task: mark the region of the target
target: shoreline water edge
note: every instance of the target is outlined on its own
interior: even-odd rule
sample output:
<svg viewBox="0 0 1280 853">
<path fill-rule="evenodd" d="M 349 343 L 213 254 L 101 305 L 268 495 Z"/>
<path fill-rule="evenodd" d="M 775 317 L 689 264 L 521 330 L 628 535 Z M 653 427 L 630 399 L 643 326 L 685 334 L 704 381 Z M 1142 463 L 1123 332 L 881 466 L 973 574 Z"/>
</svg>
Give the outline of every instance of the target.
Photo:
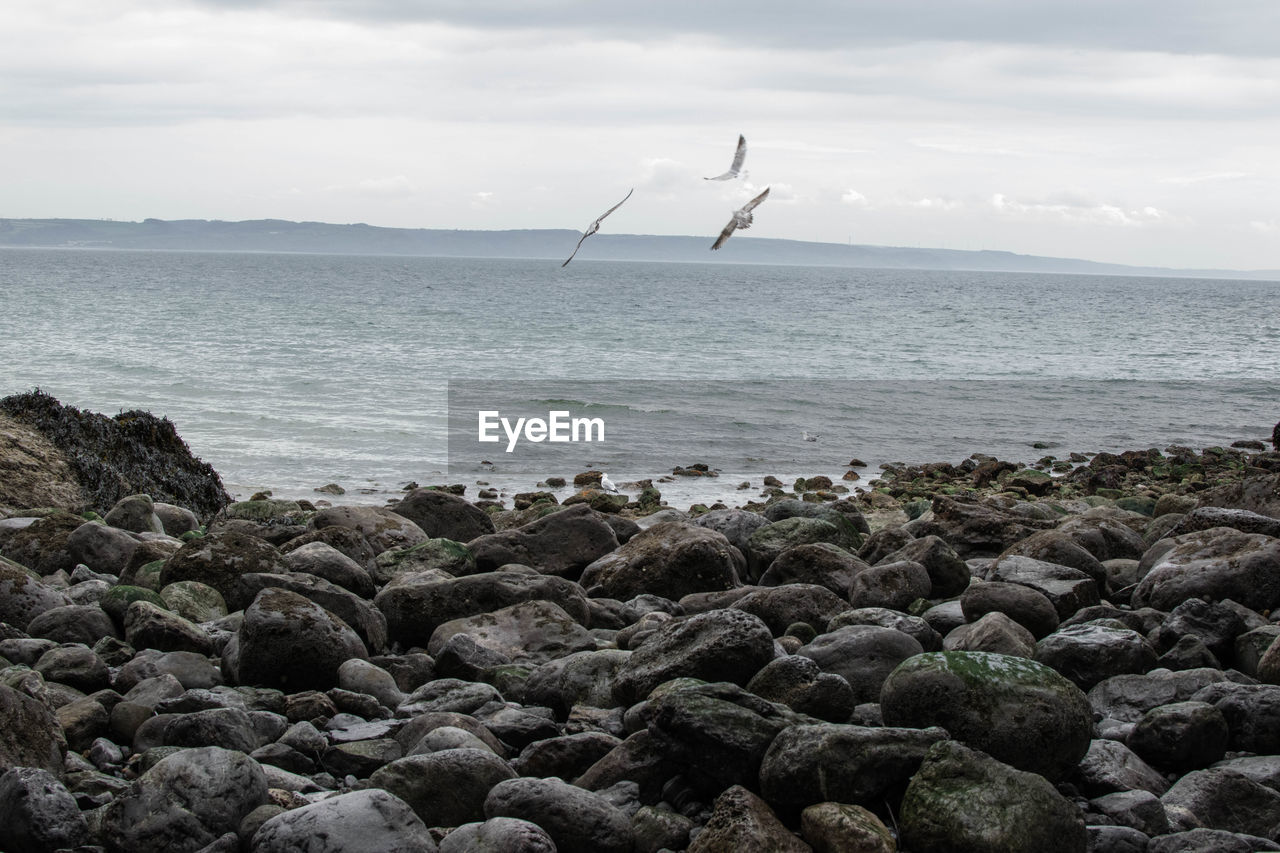
<svg viewBox="0 0 1280 853">
<path fill-rule="evenodd" d="M 977 454 L 960 462 L 887 465 L 873 483 L 815 477 L 739 492 L 738 506 L 663 507 L 660 483 L 621 483 L 617 494 L 602 470 L 493 496 L 418 486 L 383 505 L 344 503 L 340 493 L 303 501 L 262 494 L 233 502 L 214 469 L 194 458 L 169 421 L 136 410 L 110 417 L 76 410 L 38 392 L 0 400 L 0 849 L 162 851 L 478 853 L 483 850 L 717 853 L 737 849 L 937 853 L 974 849 L 1065 851 L 1280 850 L 1280 435 L 1241 438 L 1232 445 L 1079 453 L 1026 465 Z"/>
</svg>

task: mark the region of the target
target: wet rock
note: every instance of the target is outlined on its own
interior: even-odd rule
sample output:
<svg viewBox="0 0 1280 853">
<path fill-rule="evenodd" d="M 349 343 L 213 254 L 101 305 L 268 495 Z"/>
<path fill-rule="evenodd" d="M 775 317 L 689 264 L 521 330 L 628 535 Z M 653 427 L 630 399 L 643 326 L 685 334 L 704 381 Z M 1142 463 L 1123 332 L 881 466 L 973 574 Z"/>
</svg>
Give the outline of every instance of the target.
<svg viewBox="0 0 1280 853">
<path fill-rule="evenodd" d="M 682 619 L 632 653 L 617 674 L 614 686 L 614 697 L 628 706 L 644 699 L 654 687 L 673 678 L 688 677 L 731 682 L 744 685 L 774 656 L 772 632 L 759 618 L 741 611 L 715 610 Z"/>
<path fill-rule="evenodd" d="M 391 548 L 411 547 L 424 541 L 430 537 L 416 524 L 408 518 L 390 509 L 383 507 L 349 505 L 323 509 L 316 513 L 308 523 L 308 528 L 313 531 L 332 526 L 347 528 L 360 534 L 376 554 Z"/>
<path fill-rule="evenodd" d="M 692 593 L 730 589 L 739 585 L 739 575 L 746 568 L 742 556 L 723 535 L 713 530 L 673 522 L 656 525 L 636 535 L 618 549 L 599 558 L 586 567 L 581 576 L 581 584 L 591 596 L 626 600 L 643 593 L 655 594 L 675 600 Z"/>
<path fill-rule="evenodd" d="M 1257 851 L 1280 850 L 1280 845 L 1267 839 L 1263 838 L 1224 831 L 1200 828 L 1182 832 L 1176 832 L 1152 839 L 1146 849 L 1147 853 L 1253 853 Z"/>
<path fill-rule="evenodd" d="M 157 533 L 165 533 L 162 521 L 155 512 L 154 503 L 150 495 L 144 494 L 127 495 L 119 499 L 105 516 L 104 521 L 106 525 L 123 530 L 138 533 L 146 532 Z"/>
<path fill-rule="evenodd" d="M 1087 794 L 1093 796 L 1122 791 L 1143 790 L 1160 797 L 1168 788 L 1169 783 L 1160 773 L 1149 765 L 1123 743 L 1115 740 L 1096 739 L 1092 741 L 1086 754 L 1072 774 L 1071 781 Z"/>
<path fill-rule="evenodd" d="M 38 853 L 76 847 L 89 841 L 88 825 L 74 798 L 59 779 L 46 770 L 37 768 L 16 767 L 0 775 L 0 847 L 13 853 Z"/>
<path fill-rule="evenodd" d="M 626 815 L 598 794 L 583 790 L 557 779 L 516 778 L 498 783 L 490 792 L 484 806 L 486 817 L 510 817 L 528 821 L 540 827 L 550 836 L 561 853 L 630 853 L 633 839 L 630 821 Z"/>
<path fill-rule="evenodd" d="M 1021 556 L 1005 556 L 994 563 L 990 580 L 1024 585 L 1038 591 L 1051 601 L 1060 619 L 1065 621 L 1082 608 L 1100 604 L 1100 597 L 1097 583 L 1085 573 L 1078 570 Z"/>
<path fill-rule="evenodd" d="M 796 583 L 781 587 L 761 589 L 751 592 L 734 602 L 729 608 L 754 614 L 767 624 L 776 637 L 787 631 L 788 627 L 797 623 L 806 623 L 815 631 L 822 631 L 833 617 L 848 608 L 848 602 L 824 586 Z"/>
<path fill-rule="evenodd" d="M 531 673 L 525 684 L 525 701 L 551 708 L 558 714 L 565 715 L 577 704 L 606 709 L 614 706 L 613 687 L 617 673 L 628 661 L 631 653 L 615 649 L 605 649 L 576 652 L 542 664 Z"/>
<path fill-rule="evenodd" d="M 228 832 L 234 832 L 243 818 L 267 798 L 266 780 L 261 767 L 242 753 L 215 747 L 205 747 L 178 751 L 162 759 L 131 784 L 129 790 L 110 803 L 103 817 L 103 834 L 111 853 L 139 853 L 149 851 L 196 851 Z"/>
<path fill-rule="evenodd" d="M 512 767 L 519 775 L 545 778 L 554 776 L 564 779 L 576 779 L 607 754 L 621 743 L 621 739 L 607 733 L 598 731 L 587 731 L 544 739 L 528 744 L 512 763 Z"/>
<path fill-rule="evenodd" d="M 960 557 L 966 559 L 972 556 L 996 556 L 1014 544 L 1039 530 L 1052 528 L 1054 522 L 1023 517 L 995 506 L 940 495 L 934 497 L 929 513 L 907 524 L 905 529 L 918 538 L 935 534 L 952 547 Z"/>
<path fill-rule="evenodd" d="M 1209 506 L 1203 506 L 1190 510 L 1166 535 L 1173 536 L 1220 527 L 1227 527 L 1246 533 L 1258 533 L 1273 537 L 1280 537 L 1280 518 L 1262 514 L 1248 510 Z"/>
<path fill-rule="evenodd" d="M 391 793 L 375 788 L 344 793 L 279 814 L 263 823 L 253 837 L 252 853 L 293 853 L 300 850 L 317 853 L 434 853 L 438 849 L 426 827 L 409 806 Z"/>
<path fill-rule="evenodd" d="M 438 626 L 427 644 L 427 653 L 437 656 L 456 634 L 467 634 L 480 646 L 510 661 L 536 666 L 570 653 L 595 648 L 596 644 L 591 634 L 559 606 L 551 602 L 540 599 L 521 603 L 492 612 L 448 621 Z"/>
<path fill-rule="evenodd" d="M 482 571 L 495 571 L 507 564 L 516 563 L 535 567 L 540 573 L 576 579 L 591 563 L 619 547 L 616 533 L 607 521 L 584 504 L 578 504 L 552 513 L 515 529 L 484 535 L 471 540 L 466 544 L 475 556 L 477 568 Z"/>
<path fill-rule="evenodd" d="M 874 625 L 893 629 L 911 636 L 920 643 L 924 651 L 936 651 L 942 649 L 942 636 L 927 622 L 921 617 L 907 614 L 885 608 L 872 608 L 849 609 L 837 615 L 827 624 L 826 632 L 832 632 L 850 625 Z"/>
<path fill-rule="evenodd" d="M 296 594 L 309 600 L 340 619 L 358 635 L 368 651 L 381 651 L 387 646 L 388 634 L 385 616 L 380 610 L 355 594 L 320 577 L 296 573 L 274 574 L 247 573 L 240 576 L 235 585 L 234 601 L 252 603 L 262 590 L 272 588 Z"/>
<path fill-rule="evenodd" d="M 159 582 L 161 587 L 180 581 L 198 581 L 216 589 L 233 609 L 242 609 L 250 603 L 239 598 L 237 583 L 241 575 L 249 573 L 281 573 L 289 570 L 277 549 L 263 540 L 243 533 L 212 531 L 203 537 L 192 539 L 166 561 L 160 573 Z"/>
<path fill-rule="evenodd" d="M 290 571 L 314 575 L 346 589 L 355 594 L 367 599 L 373 597 L 376 592 L 373 581 L 368 572 L 358 563 L 329 544 L 317 541 L 300 546 L 284 555 L 284 562 Z"/>
<path fill-rule="evenodd" d="M 919 768 L 929 747 L 948 738 L 942 729 L 875 728 L 853 725 L 823 724 L 801 724 L 784 729 L 771 743 L 760 768 L 760 790 L 767 801 L 782 813 L 789 814 L 811 805 L 826 802 L 879 806 L 886 798 L 896 798 Z"/>
<path fill-rule="evenodd" d="M 495 531 L 490 515 L 460 497 L 438 490 L 419 488 L 410 492 L 394 506 L 395 512 L 413 522 L 430 538 L 443 538 L 459 542 L 466 542 Z"/>
<path fill-rule="evenodd" d="M 1167 772 L 1183 773 L 1207 767 L 1224 756 L 1229 737 L 1229 731 L 1225 718 L 1216 707 L 1205 702 L 1185 701 L 1161 706 L 1150 710 L 1139 719 L 1127 741 L 1129 747 L 1151 765 Z"/>
<path fill-rule="evenodd" d="M 870 566 L 839 546 L 828 543 L 812 543 L 795 546 L 778 555 L 759 579 L 759 585 L 769 587 L 777 587 L 795 584 L 815 584 L 823 586 L 839 596 L 846 596 L 854 577 Z"/>
<path fill-rule="evenodd" d="M 1150 606 L 1162 610 L 1171 610 L 1190 598 L 1201 597 L 1216 601 L 1229 598 L 1260 613 L 1280 605 L 1280 539 L 1258 534 L 1248 534 L 1229 528 L 1214 528 L 1174 537 L 1170 548 L 1159 558 L 1134 591 L 1132 598 L 1134 606 Z"/>
<path fill-rule="evenodd" d="M 689 853 L 796 853 L 807 853 L 813 849 L 788 830 L 763 800 L 740 785 L 728 788 L 716 798 L 710 819 L 688 848 Z"/>
<path fill-rule="evenodd" d="M 227 615 L 228 609 L 225 601 L 220 593 L 212 587 L 196 581 L 179 581 L 160 588 L 159 597 L 164 606 L 186 619 L 196 623 L 214 621 Z"/>
<path fill-rule="evenodd" d="M 929 574 L 922 564 L 908 560 L 892 562 L 882 562 L 859 573 L 849 587 L 849 601 L 855 607 L 882 607 L 895 610 L 906 611 L 914 600 L 930 597 L 932 588 Z"/>
<path fill-rule="evenodd" d="M 757 529 L 750 537 L 747 544 L 748 564 L 748 573 L 751 578 L 759 578 L 765 573 L 779 555 L 790 549 L 803 544 L 827 543 L 846 549 L 855 549 L 860 545 L 862 537 L 854 525 L 839 513 L 833 511 L 823 517 L 791 516 L 774 521 Z"/>
<path fill-rule="evenodd" d="M 126 641 L 136 648 L 149 648 L 164 651 L 187 651 L 203 654 L 212 654 L 213 645 L 209 635 L 197 625 L 177 614 L 144 600 L 138 600 L 130 604 L 124 619 Z"/>
<path fill-rule="evenodd" d="M 485 819 L 485 799 L 496 784 L 517 776 L 508 763 L 488 750 L 462 748 L 409 756 L 391 762 L 370 776 L 370 784 L 394 794 L 408 804 L 427 826 L 455 826 Z"/>
<path fill-rule="evenodd" d="M 946 541 L 936 535 L 927 535 L 911 541 L 879 560 L 876 565 L 908 561 L 919 563 L 926 569 L 933 590 L 932 594 L 938 597 L 950 597 L 964 592 L 970 581 L 970 570 L 964 561 Z"/>
<path fill-rule="evenodd" d="M 66 595 L 36 579 L 27 569 L 0 556 L 0 621 L 25 629 L 32 619 L 46 611 L 71 604 Z"/>
<path fill-rule="evenodd" d="M 923 853 L 960 853 L 964 851 L 1065 851 L 1084 853 L 1088 840 L 1080 810 L 1037 774 L 1019 771 L 982 753 L 950 740 L 931 746 L 919 771 L 913 778 L 903 798 L 900 819 L 904 848 Z"/>
<path fill-rule="evenodd" d="M 442 538 L 434 538 L 410 547 L 389 549 L 377 555 L 371 573 L 373 581 L 380 586 L 394 581 L 398 576 L 430 572 L 441 572 L 456 577 L 475 575 L 478 571 L 474 556 L 466 546 L 459 542 Z"/>
<path fill-rule="evenodd" d="M 44 677 L 46 681 L 65 684 L 87 693 L 108 687 L 110 682 L 110 672 L 105 662 L 87 646 L 79 645 L 68 645 L 50 649 L 42 654 L 32 668 Z"/>
<path fill-rule="evenodd" d="M 505 851 L 519 851 L 523 853 L 556 853 L 556 845 L 544 829 L 531 822 L 514 818 L 498 817 L 482 822 L 462 825 L 449 834 L 440 844 L 440 853 L 501 853 Z"/>
<path fill-rule="evenodd" d="M 1195 597 L 1180 604 L 1171 611 L 1157 632 L 1156 637 L 1162 651 L 1172 648 L 1181 638 L 1189 636 L 1200 640 L 1218 660 L 1229 662 L 1234 660 L 1235 638 L 1246 630 L 1245 619 L 1239 611 L 1225 602 L 1210 602 Z"/>
<path fill-rule="evenodd" d="M 224 653 L 224 664 L 229 662 L 238 684 L 283 687 L 292 690 L 311 688 L 322 689 L 336 683 L 338 667 L 351 658 L 368 659 L 367 649 L 355 632 L 337 617 L 303 596 L 280 589 L 268 588 L 261 592 L 245 612 L 243 622 L 233 643 L 237 648 Z"/>
<path fill-rule="evenodd" d="M 1001 612 L 1025 628 L 1038 640 L 1055 631 L 1059 624 L 1059 618 L 1052 602 L 1042 593 L 1032 587 L 1017 583 L 1002 583 L 974 582 L 960 595 L 960 605 L 965 618 L 972 622 L 991 612 Z"/>
<path fill-rule="evenodd" d="M 952 737 L 1021 769 L 1032 771 L 1057 781 L 1078 763 L 1088 749 L 1093 725 L 1092 711 L 1084 694 L 1074 684 L 1046 666 L 1022 658 L 979 652 L 939 652 L 921 654 L 904 662 L 885 680 L 879 701 L 885 725 L 921 728 L 937 725 L 947 730 Z"/>
<path fill-rule="evenodd" d="M 76 562 L 86 564 L 94 571 L 120 575 L 126 568 L 139 544 L 138 538 L 129 532 L 109 526 L 99 521 L 91 521 L 83 524 L 67 537 L 67 548 L 70 558 Z"/>
<path fill-rule="evenodd" d="M 1166 807 L 1182 807 L 1187 809 L 1207 828 L 1259 836 L 1274 840 L 1280 833 L 1280 794 L 1233 770 L 1222 768 L 1193 771 L 1183 776 L 1160 798 Z"/>
<path fill-rule="evenodd" d="M 641 807 L 632 818 L 632 827 L 635 838 L 634 849 L 637 853 L 659 853 L 664 849 L 679 850 L 687 847 L 689 834 L 694 824 L 687 817 L 666 807 L 645 805 Z"/>
<path fill-rule="evenodd" d="M 1149 836 L 1163 835 L 1169 832 L 1169 823 L 1162 803 L 1155 794 L 1144 790 L 1136 790 L 1113 793 L 1094 798 L 1090 802 L 1091 808 L 1113 820 L 1119 825 L 1131 827 L 1140 831 Z"/>
<path fill-rule="evenodd" d="M 430 574 L 401 576 L 383 589 L 374 600 L 374 605 L 386 616 L 388 632 L 391 638 L 407 646 L 426 645 L 437 628 L 448 622 L 500 610 L 524 602 L 541 600 L 553 603 L 581 624 L 588 623 L 590 611 L 586 596 L 578 585 L 563 578 L 509 571 L 494 571 L 457 578 L 448 578 Z"/>
<path fill-rule="evenodd" d="M 1074 682 L 1083 690 L 1088 690 L 1099 682 L 1111 676 L 1126 673 L 1143 673 L 1154 667 L 1156 660 L 1155 652 L 1142 635 L 1134 631 L 1095 623 L 1086 623 L 1061 628 L 1038 642 L 1035 656 L 1036 660 L 1051 667 Z"/>
<path fill-rule="evenodd" d="M 1062 565 L 1082 571 L 1096 582 L 1100 589 L 1105 587 L 1107 579 L 1107 572 L 1101 561 L 1086 548 L 1075 540 L 1068 531 L 1057 529 L 1036 532 L 1006 549 L 999 557 L 1018 555 L 1057 565 Z"/>
<path fill-rule="evenodd" d="M 26 629 L 29 636 L 53 640 L 59 643 L 77 643 L 92 646 L 104 637 L 119 637 L 119 633 L 108 615 L 97 605 L 66 605 L 45 610 L 30 621 Z"/>
<path fill-rule="evenodd" d="M 771 521 L 760 514 L 740 509 L 722 509 L 705 513 L 690 521 L 693 525 L 709 529 L 720 533 L 746 557 L 749 552 L 749 542 L 751 535 L 757 530 Z"/>
<path fill-rule="evenodd" d="M 842 676 L 824 672 L 812 659 L 798 655 L 789 655 L 772 660 L 756 673 L 747 686 L 748 691 L 767 700 L 783 704 L 798 712 L 823 720 L 840 723 L 848 720 L 857 704 L 852 688 Z"/>
<path fill-rule="evenodd" d="M 902 662 L 921 653 L 923 649 L 914 638 L 897 630 L 871 625 L 851 625 L 819 636 L 799 650 L 797 654 L 813 660 L 823 671 L 841 676 L 851 687 L 856 704 L 875 701 L 880 698 L 881 688 L 888 675 Z"/>
<path fill-rule="evenodd" d="M 989 652 L 1033 659 L 1036 655 L 1036 642 L 1031 632 L 1001 612 L 994 611 L 985 614 L 974 622 L 959 626 L 947 634 L 942 643 L 943 649 L 950 651 L 972 651 Z"/>
</svg>

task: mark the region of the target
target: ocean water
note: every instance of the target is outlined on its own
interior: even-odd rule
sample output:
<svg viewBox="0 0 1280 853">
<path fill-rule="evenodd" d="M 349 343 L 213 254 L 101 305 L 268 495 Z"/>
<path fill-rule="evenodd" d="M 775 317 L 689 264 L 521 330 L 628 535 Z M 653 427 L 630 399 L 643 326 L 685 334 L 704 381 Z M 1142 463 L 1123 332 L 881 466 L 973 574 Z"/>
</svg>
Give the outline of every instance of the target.
<svg viewBox="0 0 1280 853">
<path fill-rule="evenodd" d="M 313 488 L 334 481 L 349 491 L 340 501 L 380 502 L 410 483 L 464 482 L 473 498 L 480 480 L 509 492 L 530 490 L 544 477 L 603 467 L 618 483 L 670 474 L 673 465 L 707 464 L 721 476 L 658 484 L 672 505 L 737 496 L 738 482 L 825 474 L 837 480 L 855 457 L 867 463 L 863 483 L 883 461 L 958 461 L 976 451 L 1025 462 L 1050 454 L 1186 445 L 1197 447 L 1268 436 L 1280 413 L 1280 283 L 1165 278 L 579 261 L 564 269 L 556 261 L 88 250 L 0 250 L 0 395 L 40 388 L 68 404 L 108 414 L 138 408 L 171 418 L 195 454 L 214 465 L 233 495 L 269 489 L 278 496 L 317 498 Z M 530 418 L 558 411 L 605 421 L 605 441 L 572 443 L 477 444 L 478 411 Z"/>
</svg>

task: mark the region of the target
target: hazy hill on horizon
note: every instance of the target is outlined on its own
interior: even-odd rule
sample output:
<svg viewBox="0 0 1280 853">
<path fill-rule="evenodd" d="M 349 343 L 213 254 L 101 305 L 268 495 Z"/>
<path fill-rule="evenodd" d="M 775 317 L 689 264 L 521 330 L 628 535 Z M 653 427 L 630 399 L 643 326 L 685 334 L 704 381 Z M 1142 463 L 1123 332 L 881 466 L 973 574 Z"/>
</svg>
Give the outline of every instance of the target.
<svg viewBox="0 0 1280 853">
<path fill-rule="evenodd" d="M 141 222 L 77 219 L 0 219 L 0 247 L 359 254 L 548 259 L 567 259 L 582 232 L 565 229 L 481 230 L 417 229 L 267 219 L 240 221 L 147 219 Z M 1227 270 L 1145 267 L 987 250 L 962 250 L 824 243 L 737 235 L 716 254 L 708 250 L 714 236 L 692 237 L 597 233 L 584 243 L 575 261 L 613 260 L 837 266 L 841 267 L 1173 276 L 1280 280 L 1280 270 Z"/>
</svg>

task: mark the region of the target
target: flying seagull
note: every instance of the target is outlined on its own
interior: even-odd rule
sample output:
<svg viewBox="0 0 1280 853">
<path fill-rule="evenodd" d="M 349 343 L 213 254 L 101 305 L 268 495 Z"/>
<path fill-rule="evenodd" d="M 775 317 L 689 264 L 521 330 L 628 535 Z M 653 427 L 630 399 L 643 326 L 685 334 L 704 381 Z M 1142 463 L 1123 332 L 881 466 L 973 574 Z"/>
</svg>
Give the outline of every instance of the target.
<svg viewBox="0 0 1280 853">
<path fill-rule="evenodd" d="M 734 157 L 731 165 L 728 171 L 716 177 L 708 177 L 703 179 L 717 181 L 730 180 L 740 176 L 742 167 L 746 156 L 746 144 L 745 137 L 740 134 Z"/>
<path fill-rule="evenodd" d="M 634 191 L 633 187 L 624 199 L 609 209 L 590 224 L 582 236 L 570 257 L 562 264 L 562 268 L 571 261 L 586 238 L 596 233 L 599 229 L 602 221 L 624 203 Z"/>
<path fill-rule="evenodd" d="M 739 228 L 744 229 L 749 228 L 753 221 L 752 210 L 765 200 L 769 193 L 769 188 L 766 189 L 742 207 L 734 212 L 731 219 L 725 227 L 711 248 L 713 250 L 718 250 L 729 238 L 735 230 Z"/>
<path fill-rule="evenodd" d="M 618 490 L 615 484 L 611 481 L 606 473 L 602 473 L 600 481 L 601 490 L 608 493 L 617 494 Z"/>
</svg>

